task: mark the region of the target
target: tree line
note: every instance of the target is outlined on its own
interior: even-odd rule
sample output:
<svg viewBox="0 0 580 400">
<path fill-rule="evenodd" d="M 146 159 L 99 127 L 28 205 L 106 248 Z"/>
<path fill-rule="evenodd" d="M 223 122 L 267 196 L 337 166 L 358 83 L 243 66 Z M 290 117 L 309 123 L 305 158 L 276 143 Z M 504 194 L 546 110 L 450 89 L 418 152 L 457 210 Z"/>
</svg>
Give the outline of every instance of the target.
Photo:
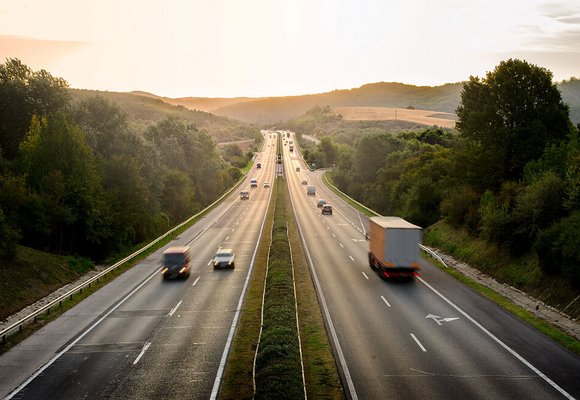
<svg viewBox="0 0 580 400">
<path fill-rule="evenodd" d="M 0 255 L 6 259 L 14 256 L 17 243 L 47 251 L 65 254 L 76 254 L 98 259 L 126 250 L 161 233 L 212 202 L 241 176 L 240 170 L 224 161 L 212 137 L 189 122 L 170 116 L 140 130 L 127 123 L 127 117 L 116 104 L 97 96 L 73 103 L 67 89 L 67 82 L 44 71 L 34 71 L 17 59 L 8 59 L 0 67 Z"/>
<path fill-rule="evenodd" d="M 515 59 L 502 62 L 483 78 L 472 77 L 463 86 L 455 131 L 438 128 L 394 133 L 378 128 L 359 129 L 356 136 L 337 131 L 333 136 L 322 137 L 317 147 L 305 144 L 304 157 L 318 166 L 336 166 L 332 175 L 338 188 L 384 215 L 399 215 L 425 228 L 442 219 L 457 228 L 465 229 L 472 235 L 497 244 L 515 256 L 534 251 L 543 270 L 546 274 L 561 275 L 580 288 L 580 153 L 579 128 L 570 122 L 568 108 L 547 69 Z M 324 113 L 325 109 L 317 108 L 310 115 Z"/>
</svg>

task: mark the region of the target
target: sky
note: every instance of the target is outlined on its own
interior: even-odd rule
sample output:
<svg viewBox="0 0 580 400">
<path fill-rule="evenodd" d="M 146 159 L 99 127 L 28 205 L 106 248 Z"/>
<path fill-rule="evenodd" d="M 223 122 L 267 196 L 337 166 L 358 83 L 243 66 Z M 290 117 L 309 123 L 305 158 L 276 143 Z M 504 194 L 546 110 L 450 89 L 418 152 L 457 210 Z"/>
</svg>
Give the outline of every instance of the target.
<svg viewBox="0 0 580 400">
<path fill-rule="evenodd" d="M 0 0 L 0 64 L 8 58 L 18 58 L 34 70 L 45 69 L 53 75 L 64 78 L 71 87 L 125 92 L 139 90 L 169 97 L 255 97 L 297 95 L 352 88 L 375 82 L 397 82 L 425 86 L 433 86 L 466 80 L 471 76 L 483 77 L 503 60 L 518 58 L 549 69 L 557 81 L 580 76 L 580 0 L 547 1 L 541 0 L 157 0 Z"/>
</svg>

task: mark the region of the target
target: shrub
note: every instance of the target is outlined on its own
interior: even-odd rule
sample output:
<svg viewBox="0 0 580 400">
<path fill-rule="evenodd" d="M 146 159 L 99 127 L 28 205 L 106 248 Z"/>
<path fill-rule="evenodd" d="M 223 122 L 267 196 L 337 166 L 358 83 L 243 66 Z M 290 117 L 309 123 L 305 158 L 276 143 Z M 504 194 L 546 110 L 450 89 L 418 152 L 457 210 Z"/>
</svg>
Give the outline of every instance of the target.
<svg viewBox="0 0 580 400">
<path fill-rule="evenodd" d="M 455 227 L 459 227 L 466 224 L 468 217 L 473 218 L 474 213 L 477 213 L 477 209 L 479 197 L 475 190 L 469 186 L 460 186 L 453 189 L 441 203 L 441 211 L 451 225 Z"/>
<path fill-rule="evenodd" d="M 561 220 L 548 229 L 539 233 L 534 246 L 540 262 L 540 266 L 545 273 L 552 275 L 556 275 L 561 274 L 575 286 L 580 288 L 580 251 L 580 234 L 580 210 L 570 216 Z"/>
</svg>

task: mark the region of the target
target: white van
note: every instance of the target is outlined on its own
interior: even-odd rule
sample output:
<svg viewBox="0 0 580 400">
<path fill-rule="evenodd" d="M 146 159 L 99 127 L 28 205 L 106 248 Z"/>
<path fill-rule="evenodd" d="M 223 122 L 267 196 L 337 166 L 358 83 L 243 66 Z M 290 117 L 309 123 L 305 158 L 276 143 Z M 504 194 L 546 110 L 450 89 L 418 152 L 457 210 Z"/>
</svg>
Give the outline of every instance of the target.
<svg viewBox="0 0 580 400">
<path fill-rule="evenodd" d="M 307 186 L 307 192 L 306 190 L 307 195 L 314 195 L 316 194 L 316 190 L 315 186 L 309 185 L 311 186 Z"/>
</svg>

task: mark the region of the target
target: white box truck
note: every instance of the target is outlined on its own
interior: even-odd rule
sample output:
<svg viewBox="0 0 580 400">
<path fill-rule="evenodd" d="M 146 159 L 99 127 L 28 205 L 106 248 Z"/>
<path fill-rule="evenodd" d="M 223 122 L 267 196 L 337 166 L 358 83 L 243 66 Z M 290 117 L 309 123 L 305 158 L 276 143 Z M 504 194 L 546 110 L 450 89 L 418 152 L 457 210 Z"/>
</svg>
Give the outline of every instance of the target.
<svg viewBox="0 0 580 400">
<path fill-rule="evenodd" d="M 378 273 L 380 277 L 384 279 L 395 278 L 412 278 L 418 275 L 420 256 L 420 250 L 419 245 L 421 241 L 422 233 L 422 228 L 412 224 L 401 218 L 380 216 L 380 217 L 370 217 L 369 248 L 369 261 L 370 267 Z"/>
</svg>

